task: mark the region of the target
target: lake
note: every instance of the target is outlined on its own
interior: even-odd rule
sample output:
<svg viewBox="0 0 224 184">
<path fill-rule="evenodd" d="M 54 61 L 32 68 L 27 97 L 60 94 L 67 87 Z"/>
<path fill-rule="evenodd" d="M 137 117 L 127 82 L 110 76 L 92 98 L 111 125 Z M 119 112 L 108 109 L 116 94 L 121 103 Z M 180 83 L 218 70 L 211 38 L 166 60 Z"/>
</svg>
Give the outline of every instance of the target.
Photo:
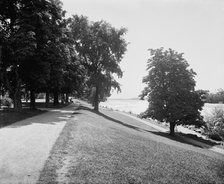
<svg viewBox="0 0 224 184">
<path fill-rule="evenodd" d="M 124 111 L 127 112 L 131 112 L 135 114 L 139 114 L 147 109 L 148 105 L 148 101 L 147 100 L 131 99 L 109 99 L 105 102 L 101 102 L 100 105 L 100 106 L 104 107 L 111 108 L 114 110 Z M 224 109 L 224 104 L 212 104 L 206 103 L 203 108 L 202 113 L 203 117 L 204 116 L 208 115 L 212 113 L 213 109 L 217 108 L 221 108 Z"/>
<path fill-rule="evenodd" d="M 148 105 L 148 101 L 147 100 L 129 99 L 109 99 L 105 102 L 101 102 L 100 105 L 100 106 L 114 109 L 115 110 L 123 111 L 127 112 L 131 112 L 135 114 L 139 114 L 147 109 Z"/>
</svg>

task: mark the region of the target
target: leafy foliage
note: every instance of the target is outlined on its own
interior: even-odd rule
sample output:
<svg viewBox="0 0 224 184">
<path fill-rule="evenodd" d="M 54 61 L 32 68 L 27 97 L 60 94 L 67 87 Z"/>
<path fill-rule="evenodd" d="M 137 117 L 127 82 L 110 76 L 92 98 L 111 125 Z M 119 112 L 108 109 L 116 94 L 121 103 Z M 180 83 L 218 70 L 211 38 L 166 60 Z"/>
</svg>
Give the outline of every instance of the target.
<svg viewBox="0 0 224 184">
<path fill-rule="evenodd" d="M 209 92 L 208 90 L 205 96 L 205 99 L 206 103 L 224 103 L 224 90 L 222 89 L 218 89 L 220 90 L 216 90 L 218 91 L 214 93 L 209 93 Z"/>
<path fill-rule="evenodd" d="M 4 98 L 0 99 L 0 106 L 7 106 L 9 108 L 12 104 L 12 100 L 8 97 L 2 97 Z"/>
<path fill-rule="evenodd" d="M 212 115 L 206 118 L 205 122 L 205 134 L 209 137 L 216 140 L 224 140 L 224 110 L 220 108 L 215 108 L 212 113 Z"/>
<path fill-rule="evenodd" d="M 76 15 L 72 18 L 70 26 L 75 43 L 75 47 L 78 52 L 78 56 L 82 61 L 87 70 L 88 75 L 88 79 L 87 83 L 90 89 L 95 88 L 94 97 L 93 103 L 96 111 L 98 111 L 98 107 L 99 101 L 101 101 L 110 95 L 111 88 L 116 88 L 119 92 L 120 88 L 119 85 L 114 78 L 115 73 L 118 77 L 122 77 L 122 72 L 119 64 L 121 61 L 126 50 L 127 44 L 123 38 L 123 36 L 126 32 L 126 29 L 122 28 L 120 29 L 116 29 L 109 24 L 103 21 L 93 22 L 89 22 L 87 18 L 83 16 L 78 16 Z"/>
<path fill-rule="evenodd" d="M 34 53 L 36 47 L 35 40 L 35 35 L 33 27 L 28 23 L 30 22 L 29 15 L 31 11 L 27 11 L 31 9 L 31 5 L 29 1 L 22 1 L 16 0 L 8 1 L 4 0 L 0 2 L 0 32 L 1 38 L 0 44 L 2 47 L 2 56 L 0 66 L 3 77 L 4 85 L 9 92 L 13 99 L 14 105 L 15 110 L 20 110 L 22 106 L 21 105 L 21 84 L 22 86 L 21 71 L 22 73 L 21 67 L 23 63 L 27 57 L 32 57 Z"/>
<path fill-rule="evenodd" d="M 49 93 L 54 93 L 54 101 L 57 105 L 59 93 L 65 94 L 72 93 L 78 95 L 96 88 L 94 97 L 95 107 L 98 109 L 99 100 L 103 100 L 109 95 L 112 88 L 120 89 L 119 85 L 114 78 L 114 73 L 120 77 L 123 75 L 119 65 L 127 46 L 123 36 L 127 30 L 123 28 L 117 30 L 109 24 L 103 21 L 95 22 L 89 22 L 86 17 L 73 16 L 72 18 L 65 19 L 65 12 L 62 8 L 62 4 L 60 0 L 32 0 L 28 1 L 22 0 L 2 0 L 0 3 L 0 68 L 1 72 L 0 79 L 0 88 L 1 92 L 7 91 L 13 100 L 15 110 L 19 110 L 22 108 L 21 99 L 21 93 L 24 89 L 30 92 L 31 108 L 35 108 L 35 92 L 46 92 L 49 98 Z"/>
<path fill-rule="evenodd" d="M 203 102 L 201 99 L 201 93 L 194 91 L 195 83 L 194 77 L 196 74 L 192 69 L 188 69 L 189 65 L 183 57 L 182 53 L 180 54 L 171 49 L 167 50 L 161 49 L 150 50 L 151 56 L 147 63 L 148 75 L 143 78 L 143 82 L 147 84 L 147 86 L 142 93 L 141 97 L 148 96 L 149 106 L 145 113 L 145 117 L 150 117 L 161 121 L 170 122 L 170 131 L 173 135 L 175 125 L 180 124 L 195 124 L 199 126 L 202 125 L 202 117 L 200 113 L 201 108 L 202 110 Z"/>
</svg>

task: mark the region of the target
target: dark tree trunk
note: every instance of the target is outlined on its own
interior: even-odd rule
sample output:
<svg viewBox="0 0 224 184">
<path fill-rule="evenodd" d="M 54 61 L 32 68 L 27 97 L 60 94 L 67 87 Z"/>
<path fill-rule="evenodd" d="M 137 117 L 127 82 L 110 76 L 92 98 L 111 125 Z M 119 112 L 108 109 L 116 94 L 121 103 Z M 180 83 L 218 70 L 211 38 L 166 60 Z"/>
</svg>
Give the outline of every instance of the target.
<svg viewBox="0 0 224 184">
<path fill-rule="evenodd" d="M 13 76 L 15 77 L 14 80 L 15 80 L 12 84 L 10 81 L 8 77 L 7 72 L 5 72 L 1 75 L 4 75 L 4 80 L 5 78 L 6 85 L 13 99 L 14 111 L 22 111 L 21 93 L 21 86 L 22 82 L 19 75 L 18 68 L 18 62 L 15 57 L 11 59 L 15 59 L 14 62 L 13 67 L 14 71 Z M 12 15 L 9 17 L 10 21 L 9 20 L 10 31 L 12 31 L 14 30 L 13 26 L 15 25 L 15 19 L 13 15 Z"/>
<path fill-rule="evenodd" d="M 30 90 L 30 109 L 36 109 L 35 102 L 35 94 L 34 90 Z"/>
<path fill-rule="evenodd" d="M 21 80 L 17 78 L 16 82 L 17 81 L 16 87 L 17 86 L 15 90 L 14 92 L 13 90 L 13 100 L 14 110 L 18 112 L 22 111 L 22 107 L 21 96 Z"/>
<path fill-rule="evenodd" d="M 68 103 L 69 101 L 69 96 L 67 92 L 65 95 L 65 102 Z"/>
<path fill-rule="evenodd" d="M 57 90 L 56 92 L 55 90 L 53 94 L 54 96 L 54 105 L 58 105 L 59 103 L 59 99 Z"/>
<path fill-rule="evenodd" d="M 29 93 L 27 89 L 25 91 L 25 99 L 27 103 L 29 99 Z"/>
<path fill-rule="evenodd" d="M 65 96 L 63 92 L 61 95 L 61 104 L 64 104 L 65 102 Z"/>
<path fill-rule="evenodd" d="M 20 112 L 21 110 L 22 112 L 22 108 L 21 95 L 21 91 L 17 89 L 16 88 L 15 94 L 14 92 L 13 99 L 14 111 Z"/>
<path fill-rule="evenodd" d="M 2 108 L 2 104 L 1 106 L 2 100 L 2 95 L 0 93 L 0 109 Z"/>
<path fill-rule="evenodd" d="M 174 122 L 170 122 L 170 135 L 175 135 L 175 123 Z"/>
<path fill-rule="evenodd" d="M 49 92 L 46 92 L 45 103 L 45 107 L 48 107 L 49 105 Z"/>
<path fill-rule="evenodd" d="M 21 82 L 22 84 L 20 77 L 19 79 L 18 69 L 16 65 L 16 64 L 14 65 L 15 71 L 15 87 L 11 84 L 7 74 L 5 72 L 4 74 L 4 78 L 6 82 L 6 85 L 9 90 L 11 96 L 13 100 L 14 110 L 15 111 L 22 111 L 21 93 Z"/>
<path fill-rule="evenodd" d="M 97 86 L 96 88 L 94 100 L 94 110 L 98 112 L 99 112 L 99 89 Z"/>
</svg>

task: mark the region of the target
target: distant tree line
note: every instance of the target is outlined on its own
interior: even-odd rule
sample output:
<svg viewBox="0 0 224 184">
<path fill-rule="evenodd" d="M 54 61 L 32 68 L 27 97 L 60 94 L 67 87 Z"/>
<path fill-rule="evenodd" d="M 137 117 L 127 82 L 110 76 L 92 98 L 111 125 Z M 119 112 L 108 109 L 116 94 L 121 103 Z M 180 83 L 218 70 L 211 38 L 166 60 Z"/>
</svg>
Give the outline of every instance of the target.
<svg viewBox="0 0 224 184">
<path fill-rule="evenodd" d="M 74 94 L 91 99 L 95 109 L 98 110 L 99 102 L 109 96 L 112 88 L 120 90 L 120 85 L 114 78 L 114 74 L 122 78 L 122 72 L 119 65 L 126 50 L 127 44 L 123 37 L 126 32 L 125 28 L 116 29 L 104 21 L 90 22 L 87 17 L 75 15 L 69 18 L 65 18 L 65 12 L 62 7 L 62 3 L 58 0 L 0 0 L 0 95 L 8 93 L 13 102 L 15 111 L 20 111 L 22 107 L 21 99 L 23 94 L 29 94 L 30 102 L 30 108 L 35 109 L 35 93 L 46 93 L 46 105 L 48 105 L 50 95 L 53 95 L 53 101 L 56 106 L 59 102 L 59 95 L 63 101 L 68 101 L 68 94 Z"/>
<path fill-rule="evenodd" d="M 209 91 L 204 91 L 206 92 L 205 95 L 205 102 L 208 103 L 224 103 L 224 90 L 222 89 L 218 89 L 220 90 L 216 90 L 218 91 L 214 93 L 210 93 Z"/>
</svg>

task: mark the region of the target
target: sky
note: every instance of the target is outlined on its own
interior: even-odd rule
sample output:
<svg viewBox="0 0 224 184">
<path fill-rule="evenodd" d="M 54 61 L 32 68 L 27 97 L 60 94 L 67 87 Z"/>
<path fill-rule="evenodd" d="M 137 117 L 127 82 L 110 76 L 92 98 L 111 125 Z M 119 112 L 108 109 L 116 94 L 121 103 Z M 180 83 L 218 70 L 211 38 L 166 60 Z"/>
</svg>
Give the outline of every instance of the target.
<svg viewBox="0 0 224 184">
<path fill-rule="evenodd" d="M 162 47 L 166 49 L 171 48 L 180 53 L 184 53 L 184 58 L 189 62 L 190 66 L 197 74 L 195 78 L 196 82 L 196 89 L 202 89 L 214 92 L 220 88 L 224 89 L 224 0 L 61 0 L 63 4 L 63 9 L 67 11 L 66 16 L 76 15 L 75 14 L 87 16 L 90 21 L 98 21 L 103 20 L 118 28 L 124 27 L 128 29 L 125 39 L 129 44 L 123 59 L 120 65 L 124 73 L 122 78 L 117 80 L 121 85 L 122 92 L 118 94 L 116 92 L 112 94 L 111 98 L 130 98 L 137 97 L 146 85 L 142 83 L 142 78 L 147 75 L 146 66 L 147 60 L 150 56 L 148 49 L 154 49 Z"/>
</svg>

